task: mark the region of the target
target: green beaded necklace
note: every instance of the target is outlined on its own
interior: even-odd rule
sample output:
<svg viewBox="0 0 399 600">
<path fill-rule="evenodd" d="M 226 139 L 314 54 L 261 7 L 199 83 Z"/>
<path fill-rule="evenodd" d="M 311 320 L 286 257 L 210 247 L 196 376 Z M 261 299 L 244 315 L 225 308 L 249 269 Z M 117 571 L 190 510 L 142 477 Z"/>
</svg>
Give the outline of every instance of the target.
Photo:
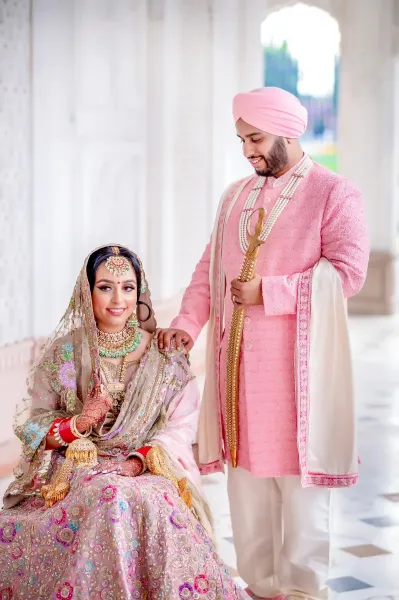
<svg viewBox="0 0 399 600">
<path fill-rule="evenodd" d="M 137 329 L 126 326 L 121 332 L 115 333 L 107 333 L 100 330 L 97 330 L 99 353 L 100 357 L 113 358 L 123 358 L 128 354 L 136 351 L 141 342 L 143 337 L 143 333 Z"/>
</svg>

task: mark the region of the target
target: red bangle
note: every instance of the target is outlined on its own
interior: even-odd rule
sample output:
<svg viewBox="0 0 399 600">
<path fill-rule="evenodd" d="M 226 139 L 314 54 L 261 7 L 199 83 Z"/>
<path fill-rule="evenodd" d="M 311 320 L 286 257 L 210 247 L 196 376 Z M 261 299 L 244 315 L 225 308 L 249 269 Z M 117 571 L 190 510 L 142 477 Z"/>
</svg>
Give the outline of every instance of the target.
<svg viewBox="0 0 399 600">
<path fill-rule="evenodd" d="M 54 436 L 56 425 L 62 421 L 63 421 L 63 418 L 58 418 L 53 421 L 48 431 L 48 434 L 46 435 L 50 435 L 51 437 L 55 437 Z"/>
<path fill-rule="evenodd" d="M 136 450 L 135 452 L 140 454 L 145 458 L 150 450 L 152 449 L 152 446 L 145 446 L 147 447 L 143 447 Z"/>
<path fill-rule="evenodd" d="M 67 444 L 69 444 L 75 440 L 78 439 L 72 432 L 70 426 L 71 418 L 66 419 L 62 421 L 59 426 L 59 435 L 62 440 Z"/>
</svg>

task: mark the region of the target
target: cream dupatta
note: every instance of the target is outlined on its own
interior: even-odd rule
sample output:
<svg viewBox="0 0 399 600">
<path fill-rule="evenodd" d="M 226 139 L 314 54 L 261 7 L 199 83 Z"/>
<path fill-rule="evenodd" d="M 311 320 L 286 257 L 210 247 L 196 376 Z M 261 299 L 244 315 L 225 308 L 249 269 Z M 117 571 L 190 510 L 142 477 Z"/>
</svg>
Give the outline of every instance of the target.
<svg viewBox="0 0 399 600">
<path fill-rule="evenodd" d="M 298 421 L 298 446 L 303 487 L 346 487 L 356 484 L 358 479 L 357 432 L 355 399 L 346 301 L 344 297 L 340 276 L 332 264 L 326 258 L 321 258 L 314 268 L 302 274 L 298 288 L 296 357 L 296 394 Z"/>
</svg>

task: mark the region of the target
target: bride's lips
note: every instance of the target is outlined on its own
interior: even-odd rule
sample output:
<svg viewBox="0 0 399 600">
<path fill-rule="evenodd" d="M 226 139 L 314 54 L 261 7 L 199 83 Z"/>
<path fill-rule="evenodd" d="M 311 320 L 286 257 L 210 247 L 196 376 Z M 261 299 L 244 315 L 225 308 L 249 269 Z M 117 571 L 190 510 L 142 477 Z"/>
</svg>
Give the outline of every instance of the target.
<svg viewBox="0 0 399 600">
<path fill-rule="evenodd" d="M 107 308 L 107 311 L 113 316 L 120 316 L 124 313 L 126 309 L 125 308 L 117 309 L 111 309 Z"/>
</svg>

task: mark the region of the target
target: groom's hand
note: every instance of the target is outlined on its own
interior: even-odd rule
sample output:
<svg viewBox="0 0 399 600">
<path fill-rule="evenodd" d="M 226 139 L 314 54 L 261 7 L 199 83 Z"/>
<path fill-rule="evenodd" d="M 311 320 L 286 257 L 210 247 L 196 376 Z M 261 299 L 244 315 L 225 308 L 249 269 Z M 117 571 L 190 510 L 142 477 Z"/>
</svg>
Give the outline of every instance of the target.
<svg viewBox="0 0 399 600">
<path fill-rule="evenodd" d="M 236 279 L 231 282 L 231 296 L 233 304 L 237 307 L 247 307 L 259 305 L 263 305 L 262 284 L 262 279 L 260 275 L 256 274 L 251 281 L 243 283 Z"/>
<path fill-rule="evenodd" d="M 183 330 L 175 329 L 157 329 L 155 336 L 158 342 L 158 347 L 167 351 L 171 348 L 175 347 L 177 350 L 181 350 L 183 346 L 189 353 L 194 344 L 194 342 L 189 334 Z"/>
</svg>

